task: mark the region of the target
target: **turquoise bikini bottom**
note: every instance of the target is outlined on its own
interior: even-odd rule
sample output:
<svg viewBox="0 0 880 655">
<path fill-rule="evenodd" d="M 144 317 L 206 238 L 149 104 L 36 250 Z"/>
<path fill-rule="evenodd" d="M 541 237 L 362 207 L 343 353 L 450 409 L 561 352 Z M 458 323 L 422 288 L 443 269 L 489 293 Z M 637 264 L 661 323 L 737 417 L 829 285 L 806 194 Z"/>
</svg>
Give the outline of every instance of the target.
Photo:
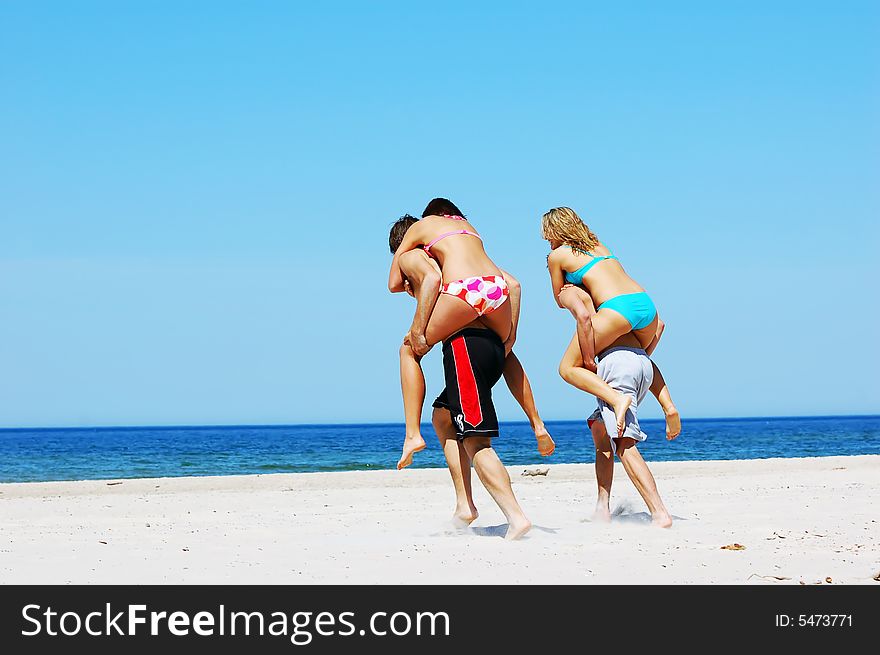
<svg viewBox="0 0 880 655">
<path fill-rule="evenodd" d="M 632 330 L 639 330 L 651 324 L 657 314 L 656 307 L 646 292 L 642 292 L 625 294 L 614 297 L 599 305 L 598 310 L 605 308 L 614 310 L 624 316 L 630 323 Z"/>
</svg>

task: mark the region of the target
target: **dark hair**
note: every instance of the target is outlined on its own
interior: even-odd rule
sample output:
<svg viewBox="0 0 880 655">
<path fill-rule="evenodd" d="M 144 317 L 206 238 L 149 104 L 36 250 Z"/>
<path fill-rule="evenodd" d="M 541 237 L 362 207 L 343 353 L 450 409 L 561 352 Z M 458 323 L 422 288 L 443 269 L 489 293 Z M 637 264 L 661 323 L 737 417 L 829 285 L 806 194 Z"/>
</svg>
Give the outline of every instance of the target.
<svg viewBox="0 0 880 655">
<path fill-rule="evenodd" d="M 449 200 L 445 198 L 433 198 L 428 204 L 422 214 L 422 218 L 434 215 L 438 216 L 449 215 L 465 217 L 465 216 L 457 206 Z"/>
<path fill-rule="evenodd" d="M 411 215 L 405 214 L 396 221 L 391 227 L 389 235 L 389 245 L 391 253 L 394 254 L 402 243 L 404 236 L 411 226 L 419 220 Z"/>
</svg>

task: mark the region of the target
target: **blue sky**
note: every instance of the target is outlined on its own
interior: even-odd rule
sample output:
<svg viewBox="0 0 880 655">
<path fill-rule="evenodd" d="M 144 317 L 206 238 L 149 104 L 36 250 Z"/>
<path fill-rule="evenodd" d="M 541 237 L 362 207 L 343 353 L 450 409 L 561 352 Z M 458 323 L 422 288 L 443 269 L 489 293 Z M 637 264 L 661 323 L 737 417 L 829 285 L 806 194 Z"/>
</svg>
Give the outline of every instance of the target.
<svg viewBox="0 0 880 655">
<path fill-rule="evenodd" d="M 425 9 L 420 3 L 19 2 L 0 5 L 0 426 L 402 421 L 395 352 L 414 309 L 407 297 L 387 294 L 387 226 L 403 212 L 418 213 L 433 195 L 449 196 L 473 219 L 494 259 L 519 277 L 525 289 L 519 351 L 546 419 L 583 418 L 593 402 L 558 379 L 556 367 L 574 324 L 550 297 L 539 218 L 551 206 L 572 205 L 653 297 L 669 327 L 656 356 L 684 416 L 876 413 L 880 396 L 877 299 L 880 189 L 880 6 L 872 2 L 674 3 L 445 3 Z M 424 360 L 430 395 L 442 387 L 439 351 Z M 495 393 L 502 418 L 522 417 L 502 385 Z M 650 399 L 644 414 L 659 415 Z"/>
</svg>

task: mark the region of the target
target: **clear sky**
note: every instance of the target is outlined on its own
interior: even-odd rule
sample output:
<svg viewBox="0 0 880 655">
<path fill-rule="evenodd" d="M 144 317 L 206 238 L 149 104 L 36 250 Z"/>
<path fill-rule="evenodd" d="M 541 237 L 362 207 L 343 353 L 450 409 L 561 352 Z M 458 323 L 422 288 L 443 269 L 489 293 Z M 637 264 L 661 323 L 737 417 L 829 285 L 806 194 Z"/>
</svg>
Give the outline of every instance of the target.
<svg viewBox="0 0 880 655">
<path fill-rule="evenodd" d="M 880 278 L 880 4 L 873 2 L 470 3 L 116 2 L 0 2 L 0 427 L 38 426 L 402 421 L 396 349 L 414 310 L 409 297 L 387 293 L 387 227 L 402 212 L 418 214 L 433 195 L 453 198 L 483 234 L 490 256 L 519 277 L 525 289 L 518 347 L 546 419 L 584 418 L 594 403 L 559 379 L 555 369 L 575 324 L 551 299 L 538 220 L 556 205 L 572 205 L 652 296 L 669 327 L 656 355 L 684 417 L 858 413 L 880 411 L 878 282 Z M 429 397 L 443 386 L 439 351 L 425 358 Z M 522 418 L 502 384 L 495 394 L 502 419 Z M 660 415 L 650 399 L 644 414 Z"/>
</svg>

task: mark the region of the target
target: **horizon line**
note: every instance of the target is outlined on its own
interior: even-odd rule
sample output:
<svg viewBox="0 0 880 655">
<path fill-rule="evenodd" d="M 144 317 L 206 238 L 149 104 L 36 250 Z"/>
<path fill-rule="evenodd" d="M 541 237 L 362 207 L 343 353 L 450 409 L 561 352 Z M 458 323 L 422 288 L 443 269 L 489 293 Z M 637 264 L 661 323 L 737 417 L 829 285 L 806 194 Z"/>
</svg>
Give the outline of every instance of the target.
<svg viewBox="0 0 880 655">
<path fill-rule="evenodd" d="M 401 421 L 374 421 L 376 422 L 310 423 L 224 424 L 172 424 L 150 425 L 103 425 L 81 426 L 34 426 L 0 427 L 0 432 L 33 431 L 124 430 L 143 430 L 147 429 L 162 430 L 185 429 L 250 429 L 255 428 L 270 429 L 304 427 L 343 427 L 366 426 L 401 426 L 405 424 Z M 827 415 L 793 415 L 718 417 L 694 417 L 682 419 L 683 422 L 708 421 L 751 421 L 760 420 L 858 418 L 880 418 L 880 414 L 831 414 Z M 576 419 L 549 419 L 544 423 L 569 423 L 586 422 L 585 417 Z M 528 420 L 499 420 L 503 424 L 528 424 Z M 663 417 L 653 418 L 645 417 L 644 421 L 663 421 Z M 422 422 L 421 425 L 431 425 L 431 422 Z"/>
</svg>

